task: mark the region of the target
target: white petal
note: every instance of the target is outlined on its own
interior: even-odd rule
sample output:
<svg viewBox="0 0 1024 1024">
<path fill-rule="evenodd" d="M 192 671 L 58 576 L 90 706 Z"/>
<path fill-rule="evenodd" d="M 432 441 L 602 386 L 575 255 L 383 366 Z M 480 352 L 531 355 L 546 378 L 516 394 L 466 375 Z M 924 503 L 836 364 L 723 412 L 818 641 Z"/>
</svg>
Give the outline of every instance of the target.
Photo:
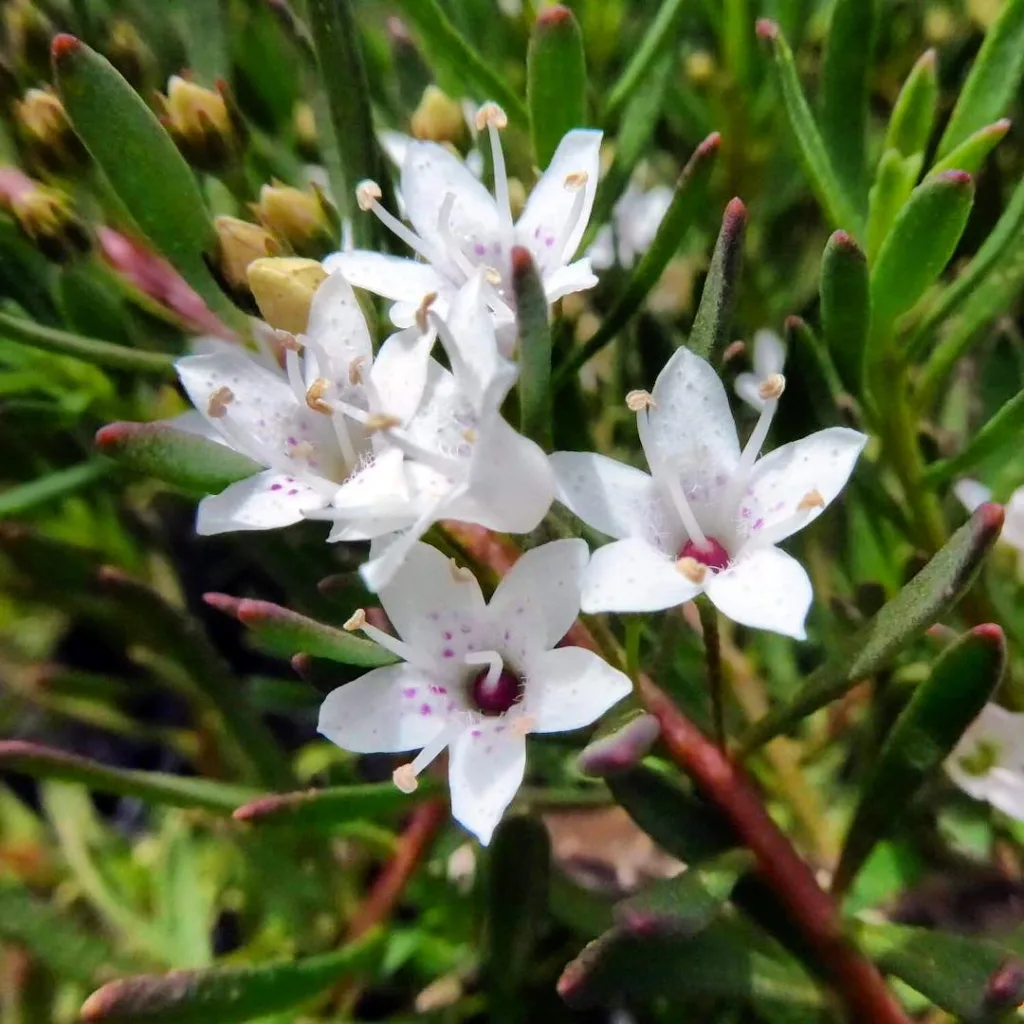
<svg viewBox="0 0 1024 1024">
<path fill-rule="evenodd" d="M 786 348 L 780 337 L 774 331 L 763 329 L 755 333 L 753 341 L 753 364 L 755 373 L 759 379 L 763 380 L 773 374 L 780 373 L 784 370 L 786 354 Z"/>
<path fill-rule="evenodd" d="M 742 625 L 770 631 L 802 640 L 806 638 L 805 621 L 813 596 L 809 577 L 799 562 L 778 548 L 768 547 L 743 557 L 728 569 L 710 576 L 706 586 L 708 596 L 723 615 Z"/>
<path fill-rule="evenodd" d="M 867 440 L 866 435 L 843 426 L 820 431 L 798 441 L 781 446 L 756 462 L 750 476 L 747 491 L 740 503 L 739 533 L 755 539 L 758 531 L 792 520 L 791 528 L 772 535 L 773 544 L 793 534 L 814 520 L 835 499 L 846 483 Z M 798 507 L 804 497 L 816 491 L 824 503 L 798 515 Z"/>
<path fill-rule="evenodd" d="M 643 540 L 625 539 L 599 548 L 593 553 L 583 578 L 581 607 L 585 613 L 610 612 L 649 612 L 673 607 L 693 599 L 703 588 L 684 577 L 675 567 L 675 560 Z"/>
<path fill-rule="evenodd" d="M 415 514 L 398 516 L 361 516 L 353 519 L 347 518 L 336 520 L 327 540 L 331 543 L 339 542 L 346 543 L 376 539 L 405 529 L 416 519 Z"/>
<path fill-rule="evenodd" d="M 1024 715 L 1012 712 L 991 702 L 966 730 L 945 765 L 947 772 L 957 785 L 974 798 L 987 801 L 1000 810 L 1020 820 L 1024 820 Z M 970 763 L 972 756 L 987 755 L 992 757 L 993 763 L 989 770 L 980 774 Z"/>
<path fill-rule="evenodd" d="M 1001 535 L 1002 540 L 1021 551 L 1024 551 L 1024 488 L 1018 488 L 1011 496 L 1005 507 L 1005 520 Z"/>
<path fill-rule="evenodd" d="M 371 340 L 362 311 L 349 282 L 342 273 L 335 272 L 322 282 L 313 297 L 305 336 L 324 350 L 332 365 L 320 370 L 336 379 L 347 379 L 350 364 L 356 359 L 372 360 Z"/>
<path fill-rule="evenodd" d="M 528 633 L 527 642 L 535 649 L 551 648 L 563 638 L 579 614 L 581 577 L 589 556 L 587 545 L 582 539 L 567 539 L 550 542 L 532 549 L 520 557 L 498 586 L 488 606 L 491 617 L 496 629 L 506 628 L 518 633 Z"/>
<path fill-rule="evenodd" d="M 613 705 L 631 693 L 632 685 L 627 676 L 609 665 L 594 652 L 577 647 L 566 647 L 544 652 L 529 663 L 524 712 L 537 718 L 536 732 L 543 733 L 573 730 L 592 723 Z"/>
<path fill-rule="evenodd" d="M 397 167 L 401 168 L 407 154 L 409 145 L 414 141 L 412 137 L 401 132 L 390 130 L 383 130 L 378 133 L 378 138 L 386 155 Z"/>
<path fill-rule="evenodd" d="M 209 419 L 196 409 L 192 409 L 168 420 L 161 421 L 176 430 L 186 433 L 199 436 L 216 442 L 227 447 L 230 447 L 221 432 L 214 427 Z"/>
<path fill-rule="evenodd" d="M 352 286 L 363 289 L 393 300 L 401 300 L 411 303 L 416 309 L 427 294 L 439 291 L 444 281 L 431 265 L 407 258 L 362 250 L 330 254 L 323 262 L 324 268 L 330 273 L 340 272 Z"/>
<path fill-rule="evenodd" d="M 525 208 L 516 225 L 518 243 L 530 249 L 543 275 L 569 262 L 575 254 L 588 223 L 598 184 L 601 131 L 575 128 L 563 137 L 548 167 L 530 194 Z M 577 192 L 566 188 L 566 179 L 579 174 L 586 175 L 582 208 L 579 217 L 565 237 Z"/>
<path fill-rule="evenodd" d="M 203 536 L 233 531 L 270 529 L 290 525 L 302 520 L 306 512 L 325 507 L 329 500 L 323 493 L 292 477 L 269 470 L 232 484 L 218 495 L 203 498 L 197 509 L 196 533 Z"/>
<path fill-rule="evenodd" d="M 991 500 L 992 493 L 990 489 L 976 480 L 965 478 L 958 481 L 953 487 L 954 494 L 969 513 L 973 513 L 980 505 Z"/>
<path fill-rule="evenodd" d="M 614 243 L 614 234 L 611 225 L 604 225 L 597 232 L 591 245 L 586 251 L 585 255 L 590 260 L 592 267 L 598 270 L 605 270 L 614 265 L 616 258 Z"/>
<path fill-rule="evenodd" d="M 422 335 L 417 327 L 411 327 L 388 337 L 381 346 L 370 372 L 371 379 L 381 400 L 384 413 L 398 417 L 404 424 L 412 417 L 421 401 L 426 383 L 430 355 L 434 342 L 433 331 Z"/>
<path fill-rule="evenodd" d="M 593 273 L 590 258 L 583 258 L 563 267 L 559 267 L 544 275 L 543 280 L 547 300 L 550 304 L 567 295 L 595 287 L 598 282 L 598 277 Z"/>
<path fill-rule="evenodd" d="M 526 759 L 525 737 L 513 731 L 503 718 L 491 722 L 483 721 L 467 729 L 455 739 L 450 748 L 449 779 L 453 817 L 478 838 L 482 845 L 487 845 L 504 812 L 516 794 L 524 776 Z"/>
<path fill-rule="evenodd" d="M 734 384 L 734 389 L 737 396 L 751 407 L 759 412 L 764 407 L 765 403 L 759 392 L 762 379 L 754 373 L 744 372 L 737 375 Z"/>
<path fill-rule="evenodd" d="M 317 731 L 343 749 L 358 753 L 411 751 L 423 747 L 446 726 L 446 695 L 437 691 L 444 686 L 407 663 L 378 668 L 332 691 L 321 704 Z"/>
<path fill-rule="evenodd" d="M 656 547 L 664 518 L 658 491 L 652 477 L 640 470 L 600 454 L 576 452 L 555 452 L 548 457 L 556 478 L 558 500 L 592 528 L 617 539 L 632 537 L 643 538 Z"/>
<path fill-rule="evenodd" d="M 498 348 L 493 317 L 483 300 L 482 285 L 482 273 L 477 273 L 459 291 L 452 302 L 446 319 L 449 333 L 456 346 L 457 351 L 448 353 L 450 363 L 460 385 L 464 387 L 473 403 L 477 406 L 489 391 L 492 382 L 499 373 L 508 377 L 505 392 L 494 399 L 499 402 L 515 380 L 515 367 L 502 358 Z"/>
<path fill-rule="evenodd" d="M 365 508 L 368 515 L 407 514 L 410 494 L 404 470 L 404 456 L 399 450 L 391 449 L 378 454 L 370 464 L 347 479 L 334 495 L 331 504 L 335 509 L 352 511 Z"/>
</svg>

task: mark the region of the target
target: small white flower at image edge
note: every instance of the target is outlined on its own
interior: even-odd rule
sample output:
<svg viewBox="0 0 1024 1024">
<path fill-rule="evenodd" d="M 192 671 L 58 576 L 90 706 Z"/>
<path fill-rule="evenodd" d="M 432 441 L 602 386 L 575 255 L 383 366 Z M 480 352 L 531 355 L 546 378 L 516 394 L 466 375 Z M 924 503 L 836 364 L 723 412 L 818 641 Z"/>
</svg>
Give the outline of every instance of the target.
<svg viewBox="0 0 1024 1024">
<path fill-rule="evenodd" d="M 975 799 L 985 801 L 1004 813 L 1020 821 L 1024 821 L 1024 714 L 1012 712 L 994 703 L 989 703 L 964 733 L 945 765 L 947 773 L 958 787 Z"/>
</svg>

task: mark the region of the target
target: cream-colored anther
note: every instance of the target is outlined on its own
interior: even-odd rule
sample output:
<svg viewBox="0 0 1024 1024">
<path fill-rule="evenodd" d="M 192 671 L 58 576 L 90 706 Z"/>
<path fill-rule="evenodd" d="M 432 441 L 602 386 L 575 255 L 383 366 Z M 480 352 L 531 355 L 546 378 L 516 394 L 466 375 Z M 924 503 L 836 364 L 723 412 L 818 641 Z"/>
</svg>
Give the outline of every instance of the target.
<svg viewBox="0 0 1024 1024">
<path fill-rule="evenodd" d="M 588 173 L 583 171 L 569 173 L 565 178 L 563 184 L 566 190 L 575 192 L 585 187 L 589 179 Z"/>
<path fill-rule="evenodd" d="M 437 297 L 437 292 L 430 292 L 424 296 L 416 313 L 416 323 L 421 333 L 427 333 L 429 322 L 428 314 Z"/>
<path fill-rule="evenodd" d="M 324 395 L 331 385 L 325 378 L 316 378 L 307 389 L 305 398 L 307 406 L 313 411 L 330 416 L 333 411 L 331 407 L 324 399 Z"/>
<path fill-rule="evenodd" d="M 366 624 L 366 617 L 364 609 L 358 607 L 343 625 L 343 627 L 346 631 L 353 632 L 361 630 Z"/>
<path fill-rule="evenodd" d="M 484 272 L 484 277 L 488 284 L 496 287 L 502 283 L 502 278 L 500 273 L 495 267 L 487 267 Z"/>
<path fill-rule="evenodd" d="M 208 402 L 207 413 L 211 418 L 219 419 L 226 415 L 228 406 L 233 402 L 235 397 L 231 389 L 226 386 L 221 386 L 214 391 L 210 397 Z"/>
<path fill-rule="evenodd" d="M 764 379 L 758 387 L 758 394 L 764 401 L 776 400 L 784 393 L 786 383 L 785 378 L 781 373 L 773 373 Z"/>
<path fill-rule="evenodd" d="M 499 130 L 504 129 L 508 122 L 507 116 L 502 108 L 494 102 L 486 102 L 477 110 L 475 117 L 476 130 L 481 131 L 492 125 Z"/>
<path fill-rule="evenodd" d="M 366 356 L 360 356 L 355 358 L 349 363 L 348 372 L 348 378 L 350 385 L 356 386 L 362 383 L 362 369 L 366 362 Z"/>
<path fill-rule="evenodd" d="M 704 582 L 707 574 L 707 566 L 693 558 L 685 555 L 676 562 L 676 570 L 691 582 L 698 585 Z"/>
<path fill-rule="evenodd" d="M 535 716 L 527 714 L 519 716 L 511 720 L 509 724 L 509 730 L 513 736 L 524 737 L 536 729 L 537 725 L 537 720 Z"/>
<path fill-rule="evenodd" d="M 652 396 L 648 391 L 641 389 L 638 389 L 629 391 L 625 398 L 625 404 L 630 411 L 636 412 L 655 407 L 655 403 Z"/>
<path fill-rule="evenodd" d="M 316 452 L 315 446 L 309 440 L 301 440 L 291 447 L 288 453 L 292 458 L 309 460 Z"/>
<path fill-rule="evenodd" d="M 374 205 L 382 197 L 382 191 L 379 185 L 375 181 L 366 179 L 358 183 L 355 192 L 359 208 L 364 211 L 368 211 L 372 209 Z"/>
<path fill-rule="evenodd" d="M 812 489 L 803 496 L 797 506 L 797 511 L 809 511 L 818 508 L 824 508 L 826 503 L 820 492 L 816 489 Z"/>
<path fill-rule="evenodd" d="M 294 334 L 288 331 L 281 329 L 275 329 L 275 335 L 284 350 L 300 352 L 305 347 L 303 342 Z"/>
<path fill-rule="evenodd" d="M 394 785 L 403 793 L 408 794 L 415 792 L 418 787 L 418 779 L 411 763 L 406 763 L 395 769 L 392 776 Z"/>
<path fill-rule="evenodd" d="M 449 559 L 449 565 L 452 578 L 457 582 L 468 582 L 475 578 L 471 570 L 466 567 L 460 565 L 453 559 Z"/>
<path fill-rule="evenodd" d="M 478 431 L 472 427 L 468 427 L 462 432 L 462 436 L 470 445 L 476 442 L 478 438 Z"/>
<path fill-rule="evenodd" d="M 382 413 L 372 413 L 367 418 L 364 425 L 368 434 L 372 434 L 383 431 L 388 430 L 401 425 L 401 419 L 393 415 Z"/>
</svg>

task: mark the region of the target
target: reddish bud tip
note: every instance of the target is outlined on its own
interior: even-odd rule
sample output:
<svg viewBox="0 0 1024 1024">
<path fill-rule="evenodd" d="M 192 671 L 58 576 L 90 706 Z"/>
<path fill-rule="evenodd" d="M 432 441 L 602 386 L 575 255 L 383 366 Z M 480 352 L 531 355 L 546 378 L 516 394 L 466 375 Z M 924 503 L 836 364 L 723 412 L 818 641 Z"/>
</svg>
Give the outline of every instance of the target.
<svg viewBox="0 0 1024 1024">
<path fill-rule="evenodd" d="M 998 533 L 1002 529 L 1005 518 L 1005 510 L 1003 506 L 994 502 L 986 502 L 977 508 L 971 517 L 974 524 L 986 532 Z"/>
<path fill-rule="evenodd" d="M 954 169 L 943 172 L 937 175 L 937 180 L 947 181 L 952 184 L 968 187 L 973 186 L 973 180 L 971 175 L 967 171 Z"/>
<path fill-rule="evenodd" d="M 102 565 L 97 572 L 97 580 L 101 583 L 115 583 L 120 584 L 132 581 L 129 575 L 116 567 L 111 565 Z"/>
<path fill-rule="evenodd" d="M 219 611 L 237 618 L 239 617 L 238 610 L 242 602 L 241 600 L 233 596 L 217 592 L 208 592 L 203 594 L 202 599 L 207 605 Z"/>
<path fill-rule="evenodd" d="M 102 451 L 109 451 L 117 448 L 126 437 L 129 424 L 125 422 L 115 422 L 99 429 L 96 434 L 94 440 L 95 445 Z"/>
<path fill-rule="evenodd" d="M 538 30 L 565 25 L 575 20 L 572 11 L 567 7 L 561 4 L 553 4 L 544 8 L 536 15 L 535 28 Z"/>
<path fill-rule="evenodd" d="M 294 671 L 304 680 L 309 681 L 312 670 L 313 662 L 311 656 L 305 653 L 297 653 L 290 658 L 290 663 Z"/>
<path fill-rule="evenodd" d="M 1006 135 L 1012 126 L 1012 120 L 1008 118 L 1002 118 L 990 126 L 987 130 L 990 134 L 995 134 L 1001 137 Z"/>
<path fill-rule="evenodd" d="M 533 268 L 533 260 L 529 250 L 525 247 L 521 246 L 514 246 L 511 253 L 512 272 L 514 277 L 520 277 L 530 272 Z"/>
<path fill-rule="evenodd" d="M 992 974 L 987 982 L 984 999 L 986 1009 L 993 1012 L 1014 1009 L 1024 1004 L 1024 964 L 1015 959 L 1009 959 Z"/>
<path fill-rule="evenodd" d="M 792 333 L 801 329 L 805 324 L 804 320 L 800 317 L 796 315 L 788 315 L 784 322 L 784 329 L 788 332 Z"/>
<path fill-rule="evenodd" d="M 724 212 L 724 219 L 733 220 L 746 220 L 747 210 L 743 201 L 739 197 L 734 197 L 727 205 Z"/>
<path fill-rule="evenodd" d="M 850 256 L 859 257 L 862 261 L 867 259 L 860 246 L 856 241 L 847 231 L 840 229 L 833 233 L 828 242 L 828 247 L 842 250 L 845 255 Z"/>
<path fill-rule="evenodd" d="M 66 33 L 59 33 L 53 39 L 51 45 L 51 52 L 52 58 L 56 61 L 70 56 L 79 50 L 82 46 L 81 41 L 74 36 Z"/>
<path fill-rule="evenodd" d="M 721 134 L 717 130 L 705 138 L 696 149 L 696 154 L 702 157 L 711 155 L 717 152 L 721 145 Z"/>
<path fill-rule="evenodd" d="M 983 623 L 972 628 L 970 631 L 973 636 L 986 641 L 996 646 L 1002 646 L 1005 642 L 1005 635 L 1003 630 L 998 624 L 992 623 Z"/>
<path fill-rule="evenodd" d="M 768 41 L 775 41 L 780 36 L 780 26 L 774 21 L 767 18 L 762 18 L 757 20 L 756 25 L 756 33 L 759 38 Z"/>
<path fill-rule="evenodd" d="M 925 68 L 934 69 L 937 64 L 937 50 L 934 48 L 930 48 L 922 54 L 917 63 L 919 67 Z"/>
<path fill-rule="evenodd" d="M 266 817 L 276 812 L 302 803 L 316 794 L 315 788 L 305 791 L 281 794 L 273 794 L 258 798 L 235 809 L 231 816 L 238 821 L 250 821 Z"/>
</svg>

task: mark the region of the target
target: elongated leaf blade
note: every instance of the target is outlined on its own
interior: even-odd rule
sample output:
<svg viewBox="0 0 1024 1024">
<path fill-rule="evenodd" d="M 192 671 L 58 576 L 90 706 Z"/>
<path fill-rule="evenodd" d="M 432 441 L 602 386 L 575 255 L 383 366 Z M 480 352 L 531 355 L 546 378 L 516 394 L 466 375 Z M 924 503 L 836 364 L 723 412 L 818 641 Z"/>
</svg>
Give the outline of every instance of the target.
<svg viewBox="0 0 1024 1024">
<path fill-rule="evenodd" d="M 898 149 L 892 148 L 885 150 L 877 167 L 875 180 L 869 192 L 869 211 L 867 233 L 867 251 L 869 262 L 873 264 L 896 219 L 912 192 L 920 173 L 923 161 L 923 153 L 903 156 Z"/>
<path fill-rule="evenodd" d="M 1002 406 L 994 416 L 970 438 L 961 451 L 950 458 L 932 464 L 926 472 L 925 479 L 930 484 L 942 484 L 958 476 L 966 475 L 985 460 L 1002 452 L 1009 458 L 1016 452 L 1020 437 L 1024 434 L 1024 390 Z"/>
<path fill-rule="evenodd" d="M 42 475 L 23 484 L 12 487 L 0 493 L 0 519 L 23 514 L 43 505 L 56 501 L 86 488 L 103 478 L 111 467 L 102 460 L 95 460 Z"/>
<path fill-rule="evenodd" d="M 515 246 L 512 252 L 512 270 L 520 344 L 518 389 L 520 408 L 520 431 L 546 449 L 551 447 L 553 401 L 551 375 L 552 343 L 547 300 L 542 281 L 529 251 L 525 247 Z"/>
<path fill-rule="evenodd" d="M 404 794 L 392 782 L 330 787 L 265 796 L 250 800 L 233 810 L 233 818 L 255 825 L 300 828 L 326 828 L 352 821 L 376 819 L 406 810 L 414 803 L 436 792 L 436 788 L 426 779 L 413 794 Z"/>
<path fill-rule="evenodd" d="M 825 344 L 833 360 L 840 369 L 844 381 L 856 394 L 871 317 L 869 272 L 865 254 L 848 233 L 839 231 L 829 238 L 823 258 L 820 283 L 821 315 Z"/>
<path fill-rule="evenodd" d="M 978 173 L 988 156 L 1007 134 L 1012 124 L 1008 119 L 1003 119 L 976 131 L 933 167 L 929 173 L 929 177 L 939 175 L 945 172 L 958 169 L 973 175 Z"/>
<path fill-rule="evenodd" d="M 891 115 L 882 152 L 894 149 L 905 157 L 923 153 L 927 146 L 936 117 L 938 96 L 937 55 L 935 50 L 929 49 L 918 59 L 903 85 Z"/>
</svg>

